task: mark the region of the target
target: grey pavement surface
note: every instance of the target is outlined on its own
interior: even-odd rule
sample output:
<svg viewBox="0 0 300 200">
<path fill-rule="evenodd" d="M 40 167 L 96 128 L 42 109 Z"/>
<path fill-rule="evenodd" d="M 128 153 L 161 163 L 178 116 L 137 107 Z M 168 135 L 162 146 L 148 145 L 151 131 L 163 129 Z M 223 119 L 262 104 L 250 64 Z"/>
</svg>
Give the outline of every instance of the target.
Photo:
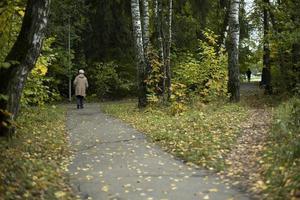
<svg viewBox="0 0 300 200">
<path fill-rule="evenodd" d="M 81 199 L 109 200 L 195 200 L 203 199 L 220 200 L 243 200 L 250 199 L 247 195 L 231 188 L 229 184 L 224 183 L 216 176 L 206 170 L 201 170 L 187 165 L 162 150 L 156 145 L 148 142 L 144 135 L 135 130 L 129 125 L 102 113 L 98 104 L 87 104 L 84 109 L 77 110 L 74 105 L 68 107 L 68 116 L 67 125 L 70 136 L 71 144 L 74 150 L 74 157 L 72 162 L 69 167 L 72 187 L 77 192 Z"/>
</svg>

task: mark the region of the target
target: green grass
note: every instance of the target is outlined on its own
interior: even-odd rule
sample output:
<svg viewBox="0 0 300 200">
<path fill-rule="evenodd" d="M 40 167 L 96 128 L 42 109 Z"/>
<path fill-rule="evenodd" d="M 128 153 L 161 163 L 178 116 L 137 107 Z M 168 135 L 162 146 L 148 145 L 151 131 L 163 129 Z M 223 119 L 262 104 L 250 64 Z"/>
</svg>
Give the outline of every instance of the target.
<svg viewBox="0 0 300 200">
<path fill-rule="evenodd" d="M 0 138 L 0 199 L 14 200 L 19 199 L 72 199 L 73 197 L 64 172 L 70 153 L 65 128 L 65 109 L 61 107 L 49 106 L 42 108 L 33 108 L 23 110 L 17 122 L 20 127 L 18 128 L 15 136 L 10 141 Z"/>
<path fill-rule="evenodd" d="M 135 103 L 126 101 L 128 102 L 108 103 L 101 104 L 101 109 L 105 112 L 122 119 L 130 123 L 139 130 L 147 134 L 153 141 L 157 142 L 166 150 L 188 162 L 192 162 L 198 165 L 218 170 L 222 170 L 224 166 L 224 157 L 230 150 L 239 134 L 239 124 L 247 117 L 247 111 L 241 106 L 237 104 L 216 103 L 208 105 L 199 105 L 198 108 L 194 107 L 178 115 L 172 115 L 167 108 L 150 107 L 142 111 L 137 110 Z"/>
<path fill-rule="evenodd" d="M 269 193 L 270 199 L 296 199 L 296 195 L 300 199 L 300 126 L 300 98 L 292 98 L 276 108 L 272 124 L 272 128 L 268 140 L 268 145 L 266 150 L 264 153 L 264 173 L 265 181 L 267 184 L 267 193 Z"/>
</svg>

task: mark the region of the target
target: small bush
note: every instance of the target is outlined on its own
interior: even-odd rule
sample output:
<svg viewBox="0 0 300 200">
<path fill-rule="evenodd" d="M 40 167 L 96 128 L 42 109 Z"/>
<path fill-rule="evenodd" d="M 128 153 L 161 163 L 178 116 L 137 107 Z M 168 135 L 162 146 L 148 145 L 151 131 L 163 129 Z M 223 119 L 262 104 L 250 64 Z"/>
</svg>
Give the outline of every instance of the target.
<svg viewBox="0 0 300 200">
<path fill-rule="evenodd" d="M 186 85 L 187 87 L 186 93 L 193 94 L 201 97 L 203 101 L 207 101 L 208 102 L 216 99 L 222 96 L 226 96 L 227 90 L 227 58 L 226 54 L 222 51 L 217 54 L 214 47 L 203 41 L 199 41 L 197 53 L 186 52 L 182 52 L 177 55 L 177 60 L 175 61 L 174 72 L 174 81 Z M 210 41 L 210 43 L 215 43 L 215 37 L 211 32 L 206 32 L 207 37 Z"/>
<path fill-rule="evenodd" d="M 53 101 L 59 100 L 60 98 L 58 91 L 53 87 L 55 81 L 54 78 L 50 78 L 46 76 L 47 72 L 48 72 L 48 68 L 51 64 L 56 58 L 56 56 L 52 49 L 50 48 L 51 44 L 55 41 L 55 38 L 48 38 L 43 45 L 43 53 L 38 59 L 36 64 L 34 68 L 29 75 L 22 95 L 21 102 L 24 106 L 31 105 L 36 105 L 40 106 Z"/>
<path fill-rule="evenodd" d="M 134 86 L 132 82 L 128 79 L 123 77 L 121 73 L 117 72 L 117 70 L 121 67 L 116 63 L 112 61 L 111 62 L 103 63 L 95 63 L 93 68 L 90 68 L 87 73 L 88 73 L 88 77 L 90 88 L 89 87 L 89 92 L 94 93 L 99 99 L 117 97 L 120 98 L 128 95 Z"/>
</svg>

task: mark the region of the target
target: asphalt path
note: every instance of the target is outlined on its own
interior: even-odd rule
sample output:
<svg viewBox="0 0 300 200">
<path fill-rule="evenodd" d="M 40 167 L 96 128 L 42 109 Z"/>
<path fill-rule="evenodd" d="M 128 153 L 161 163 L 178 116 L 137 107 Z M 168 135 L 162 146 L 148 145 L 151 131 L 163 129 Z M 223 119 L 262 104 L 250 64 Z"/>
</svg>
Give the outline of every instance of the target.
<svg viewBox="0 0 300 200">
<path fill-rule="evenodd" d="M 250 199 L 247 195 L 231 187 L 230 183 L 225 183 L 210 171 L 198 168 L 194 166 L 187 166 L 180 160 L 165 152 L 156 145 L 149 142 L 145 136 L 134 129 L 129 125 L 117 119 L 111 117 L 101 112 L 98 104 L 87 104 L 84 109 L 77 110 L 74 105 L 69 105 L 68 112 L 67 126 L 70 137 L 71 145 L 74 151 L 73 160 L 69 167 L 71 185 L 81 199 L 108 200 L 168 200 L 197 200 L 201 199 L 222 200 L 243 200 Z"/>
</svg>

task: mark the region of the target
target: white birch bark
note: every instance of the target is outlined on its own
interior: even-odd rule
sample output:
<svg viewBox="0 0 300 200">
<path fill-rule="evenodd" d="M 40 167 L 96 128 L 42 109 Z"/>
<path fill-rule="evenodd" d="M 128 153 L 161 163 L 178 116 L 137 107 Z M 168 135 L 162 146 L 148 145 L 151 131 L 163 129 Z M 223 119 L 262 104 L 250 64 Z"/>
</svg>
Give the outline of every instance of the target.
<svg viewBox="0 0 300 200">
<path fill-rule="evenodd" d="M 143 39 L 143 43 L 145 54 L 147 51 L 150 39 L 149 38 L 149 19 L 150 21 L 149 12 L 149 4 L 148 0 L 141 0 L 142 2 L 142 29 Z"/>
<path fill-rule="evenodd" d="M 233 102 L 238 102 L 240 99 L 240 92 L 239 71 L 239 47 L 240 33 L 239 16 L 240 0 L 231 0 L 229 16 L 229 39 L 228 60 L 228 72 L 229 77 L 228 84 L 228 92 L 231 94 L 230 99 Z"/>
<path fill-rule="evenodd" d="M 150 21 L 149 8 L 149 4 L 148 0 L 141 0 L 142 2 L 142 26 L 143 42 L 144 54 L 146 65 L 146 76 L 148 76 L 149 75 L 151 71 L 151 67 L 148 56 L 148 52 L 150 40 L 150 34 L 149 27 Z"/>
<path fill-rule="evenodd" d="M 12 120 L 17 116 L 19 109 L 19 105 L 21 96 L 27 77 L 29 73 L 33 68 L 39 56 L 43 41 L 44 37 L 45 30 L 47 25 L 49 12 L 50 8 L 50 0 L 28 0 L 25 15 L 23 21 L 21 30 L 19 35 L 12 49 L 6 58 L 6 62 L 17 61 L 17 64 L 13 64 L 10 68 L 1 75 L 8 76 L 4 79 L 9 79 L 6 86 L 0 89 L 7 92 L 8 96 L 8 100 L 6 108 L 12 115 Z M 4 105 L 3 103 L 1 107 Z"/>
<path fill-rule="evenodd" d="M 143 43 L 142 26 L 141 22 L 140 9 L 139 0 L 131 0 L 131 12 L 132 16 L 133 32 L 135 47 L 136 52 L 137 68 L 138 88 L 138 103 L 139 107 L 145 107 L 147 103 L 146 93 L 145 74 L 145 65 L 144 50 Z"/>
</svg>

